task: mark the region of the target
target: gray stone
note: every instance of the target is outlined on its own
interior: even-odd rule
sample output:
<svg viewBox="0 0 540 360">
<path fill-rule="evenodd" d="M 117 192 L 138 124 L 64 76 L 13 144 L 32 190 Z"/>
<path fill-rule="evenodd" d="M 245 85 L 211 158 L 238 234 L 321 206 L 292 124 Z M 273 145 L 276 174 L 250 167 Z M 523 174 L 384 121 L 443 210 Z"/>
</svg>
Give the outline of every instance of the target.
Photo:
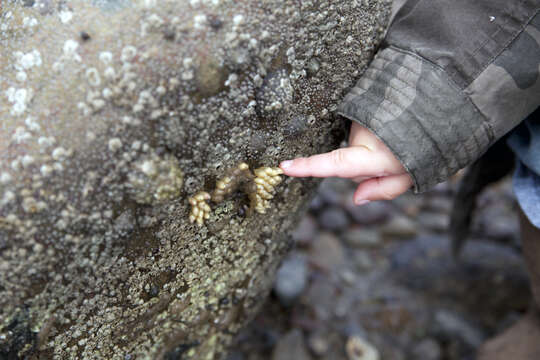
<svg viewBox="0 0 540 360">
<path fill-rule="evenodd" d="M 407 216 L 398 215 L 393 217 L 390 221 L 381 227 L 381 234 L 384 236 L 396 238 L 410 238 L 416 236 L 418 232 L 417 225 L 411 220 Z"/>
<path fill-rule="evenodd" d="M 380 231 L 376 228 L 353 228 L 343 232 L 342 237 L 346 244 L 352 247 L 359 248 L 377 247 L 381 245 L 381 238 Z"/>
<path fill-rule="evenodd" d="M 302 293 L 306 286 L 308 273 L 306 261 L 305 257 L 295 254 L 290 254 L 282 263 L 277 271 L 274 286 L 274 291 L 282 304 L 289 307 Z"/>
<path fill-rule="evenodd" d="M 316 235 L 318 228 L 317 224 L 314 218 L 309 215 L 305 215 L 292 233 L 292 237 L 295 242 L 300 245 L 304 246 L 308 244 L 313 241 L 313 240 Z"/>
<path fill-rule="evenodd" d="M 349 220 L 346 213 L 342 208 L 336 207 L 331 207 L 322 211 L 318 218 L 321 226 L 324 229 L 337 232 L 343 230 L 349 226 Z"/>
<path fill-rule="evenodd" d="M 387 219 L 388 220 L 392 211 L 392 205 L 388 202 L 381 201 L 373 202 L 367 204 L 362 206 L 358 206 L 354 204 L 352 200 L 352 195 L 345 201 L 345 207 L 355 223 L 362 225 L 372 225 L 384 223 Z"/>
<path fill-rule="evenodd" d="M 299 329 L 293 329 L 280 339 L 277 344 L 272 354 L 272 360 L 307 360 L 312 359 L 305 345 L 304 337 Z"/>
<path fill-rule="evenodd" d="M 449 220 L 449 215 L 445 213 L 425 212 L 421 212 L 418 216 L 418 218 L 420 225 L 429 230 L 436 232 L 444 232 L 448 230 Z"/>
<path fill-rule="evenodd" d="M 417 343 L 413 348 L 411 352 L 412 354 L 412 359 L 425 360 L 442 360 L 442 350 L 440 344 L 433 339 L 427 338 Z"/>
<path fill-rule="evenodd" d="M 480 329 L 468 321 L 462 316 L 454 312 L 447 310 L 439 310 L 435 313 L 434 326 L 439 334 L 439 336 L 449 339 L 456 339 L 472 348 L 476 348 L 481 344 L 482 344 L 486 337 Z"/>
<path fill-rule="evenodd" d="M 335 235 L 326 232 L 318 235 L 309 251 L 311 262 L 327 270 L 339 269 L 343 264 L 345 257 L 345 253 L 342 245 L 339 239 Z"/>
</svg>

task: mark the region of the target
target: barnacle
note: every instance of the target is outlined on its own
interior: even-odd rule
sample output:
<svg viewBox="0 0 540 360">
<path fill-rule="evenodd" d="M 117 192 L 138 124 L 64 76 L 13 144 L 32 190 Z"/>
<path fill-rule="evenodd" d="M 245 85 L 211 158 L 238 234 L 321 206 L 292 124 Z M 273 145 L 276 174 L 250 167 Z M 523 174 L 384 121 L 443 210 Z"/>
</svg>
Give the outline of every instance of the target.
<svg viewBox="0 0 540 360">
<path fill-rule="evenodd" d="M 224 177 L 217 181 L 216 188 L 213 192 L 211 197 L 213 202 L 218 203 L 224 200 L 225 197 L 235 191 L 241 183 L 243 181 L 249 181 L 253 179 L 253 176 L 249 169 L 249 165 L 243 162 L 236 167 L 228 171 Z"/>
<path fill-rule="evenodd" d="M 275 193 L 275 188 L 282 180 L 280 176 L 284 172 L 279 168 L 261 167 L 254 170 L 255 176 L 254 181 L 254 191 L 248 192 L 251 203 L 251 210 L 255 210 L 257 212 L 262 214 L 266 213 L 266 209 L 270 207 L 270 202 L 269 200 L 273 198 Z"/>
<path fill-rule="evenodd" d="M 188 199 L 191 205 L 190 222 L 197 222 L 198 226 L 202 226 L 205 220 L 209 218 L 211 209 L 207 201 L 210 200 L 216 204 L 222 202 L 226 197 L 240 188 L 247 194 L 250 201 L 250 212 L 254 211 L 263 215 L 270 206 L 270 200 L 275 196 L 275 188 L 282 180 L 280 176 L 284 172 L 279 168 L 265 167 L 261 167 L 254 170 L 254 175 L 250 170 L 248 164 L 242 162 L 237 166 L 227 171 L 223 177 L 216 182 L 216 187 L 211 195 L 206 192 L 202 191 Z"/>
<path fill-rule="evenodd" d="M 192 207 L 189 219 L 191 223 L 196 222 L 200 226 L 202 226 L 205 220 L 209 218 L 211 209 L 207 202 L 211 197 L 209 193 L 202 191 L 188 199 Z"/>
</svg>

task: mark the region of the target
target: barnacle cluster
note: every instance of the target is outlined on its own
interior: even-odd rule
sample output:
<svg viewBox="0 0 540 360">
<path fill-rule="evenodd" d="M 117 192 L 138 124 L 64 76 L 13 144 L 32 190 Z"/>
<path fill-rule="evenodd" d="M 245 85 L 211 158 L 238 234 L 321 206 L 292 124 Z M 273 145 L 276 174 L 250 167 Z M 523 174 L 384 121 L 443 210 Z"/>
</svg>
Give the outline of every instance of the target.
<svg viewBox="0 0 540 360">
<path fill-rule="evenodd" d="M 240 189 L 247 193 L 250 203 L 250 212 L 254 211 L 263 215 L 270 206 L 270 200 L 275 196 L 275 188 L 282 180 L 280 176 L 283 172 L 279 167 L 260 167 L 251 172 L 248 164 L 242 162 L 237 166 L 227 171 L 223 177 L 216 182 L 216 186 L 212 194 L 202 191 L 188 199 L 191 205 L 190 222 L 197 222 L 198 226 L 202 226 L 205 220 L 209 218 L 211 209 L 207 201 L 210 200 L 216 204 L 222 202 L 229 195 Z"/>
<path fill-rule="evenodd" d="M 200 226 L 202 226 L 205 220 L 209 218 L 211 209 L 207 202 L 211 197 L 207 192 L 202 191 L 189 198 L 189 202 L 192 206 L 191 211 L 189 218 L 191 223 L 196 222 Z"/>
</svg>

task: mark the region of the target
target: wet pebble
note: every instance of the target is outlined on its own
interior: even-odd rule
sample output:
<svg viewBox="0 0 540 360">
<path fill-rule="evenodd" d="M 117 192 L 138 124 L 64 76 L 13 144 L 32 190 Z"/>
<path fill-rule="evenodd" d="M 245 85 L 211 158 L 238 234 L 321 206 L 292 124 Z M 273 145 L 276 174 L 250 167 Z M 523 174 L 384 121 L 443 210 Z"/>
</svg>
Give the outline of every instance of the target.
<svg viewBox="0 0 540 360">
<path fill-rule="evenodd" d="M 379 360 L 380 356 L 378 350 L 371 344 L 364 339 L 358 336 L 351 336 L 348 340 L 346 346 L 346 350 L 347 356 L 349 360 Z"/>
<path fill-rule="evenodd" d="M 350 185 L 349 182 L 343 179 L 333 178 L 326 178 L 321 184 L 318 190 L 318 194 L 325 203 L 336 206 L 341 206 L 349 194 Z"/>
<path fill-rule="evenodd" d="M 412 359 L 431 360 L 442 360 L 442 351 L 440 345 L 433 339 L 427 338 L 422 340 L 415 345 L 412 350 Z"/>
<path fill-rule="evenodd" d="M 334 235 L 330 233 L 321 233 L 316 238 L 310 250 L 310 255 L 311 261 L 319 267 L 329 270 L 336 269 L 342 266 L 345 259 L 344 249 L 339 239 Z"/>
<path fill-rule="evenodd" d="M 381 227 L 381 233 L 383 236 L 395 238 L 407 238 L 414 237 L 417 233 L 417 226 L 412 220 L 405 216 L 399 215 L 393 217 L 389 222 Z"/>
<path fill-rule="evenodd" d="M 298 329 L 293 329 L 280 339 L 276 345 L 273 351 L 272 356 L 272 360 L 307 360 L 312 359 L 306 347 L 304 342 L 304 338 L 302 332 Z"/>
<path fill-rule="evenodd" d="M 316 234 L 318 229 L 318 225 L 313 217 L 309 215 L 305 215 L 291 235 L 293 239 L 298 245 L 303 246 L 308 244 L 312 241 Z"/>
<path fill-rule="evenodd" d="M 466 345 L 472 349 L 477 348 L 484 341 L 486 337 L 479 328 L 478 328 L 462 316 L 450 310 L 441 309 L 435 313 L 434 320 L 435 331 L 442 339 L 453 341 L 451 340 L 458 341 Z"/>
<path fill-rule="evenodd" d="M 343 233 L 342 237 L 346 244 L 352 247 L 359 248 L 373 247 L 377 247 L 381 245 L 381 237 L 380 233 L 378 229 L 366 228 L 353 228 L 348 230 Z"/>
<path fill-rule="evenodd" d="M 381 201 L 369 203 L 362 206 L 358 206 L 354 204 L 351 197 L 346 200 L 345 207 L 347 211 L 353 220 L 356 224 L 365 225 L 372 225 L 384 223 L 387 219 L 388 220 L 392 212 L 391 204 L 387 202 L 383 202 Z"/>
<path fill-rule="evenodd" d="M 321 227 L 327 230 L 334 231 L 340 231 L 346 228 L 349 224 L 349 220 L 346 213 L 342 208 L 336 207 L 330 207 L 330 208 L 323 210 L 319 216 L 319 220 Z"/>
<path fill-rule="evenodd" d="M 427 212 L 423 212 L 418 215 L 418 220 L 421 226 L 432 231 L 439 232 L 444 232 L 448 230 L 449 222 L 449 216 L 443 213 Z"/>
<path fill-rule="evenodd" d="M 302 256 L 293 253 L 293 254 L 284 260 L 277 272 L 274 287 L 274 292 L 284 307 L 292 305 L 305 289 L 307 281 L 308 273 L 306 258 Z"/>
<path fill-rule="evenodd" d="M 323 356 L 328 352 L 330 344 L 329 343 L 328 338 L 325 333 L 320 332 L 312 333 L 308 339 L 308 344 L 309 348 L 315 355 L 319 356 Z"/>
</svg>

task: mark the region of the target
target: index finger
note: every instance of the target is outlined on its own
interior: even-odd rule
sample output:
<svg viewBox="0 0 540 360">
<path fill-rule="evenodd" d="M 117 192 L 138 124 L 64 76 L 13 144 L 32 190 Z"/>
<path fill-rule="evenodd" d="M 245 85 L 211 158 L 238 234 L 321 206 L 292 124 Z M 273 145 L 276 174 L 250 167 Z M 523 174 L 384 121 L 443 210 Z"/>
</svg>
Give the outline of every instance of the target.
<svg viewBox="0 0 540 360">
<path fill-rule="evenodd" d="M 381 176 L 388 175 L 388 170 L 390 165 L 387 155 L 379 152 L 374 152 L 362 146 L 352 146 L 350 147 L 338 149 L 327 153 L 320 154 L 305 158 L 299 158 L 282 162 L 280 166 L 286 175 L 296 177 L 334 177 L 351 178 L 361 176 Z"/>
</svg>

